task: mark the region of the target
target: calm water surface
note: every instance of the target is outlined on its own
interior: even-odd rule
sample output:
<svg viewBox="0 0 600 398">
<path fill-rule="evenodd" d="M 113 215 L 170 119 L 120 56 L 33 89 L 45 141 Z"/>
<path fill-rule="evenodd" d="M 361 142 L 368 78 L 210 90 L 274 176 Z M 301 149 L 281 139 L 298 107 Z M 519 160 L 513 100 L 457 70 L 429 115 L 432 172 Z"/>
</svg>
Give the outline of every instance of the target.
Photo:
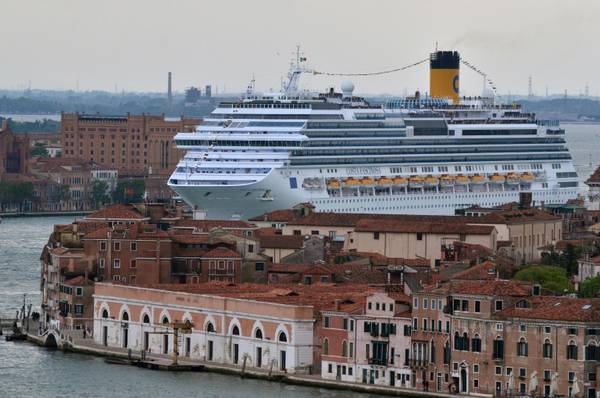
<svg viewBox="0 0 600 398">
<path fill-rule="evenodd" d="M 194 397 L 284 397 L 288 398 L 305 397 L 329 397 L 333 398 L 350 397 L 370 397 L 366 395 L 284 385 L 215 374 L 191 373 L 170 373 L 145 370 L 129 367 L 105 364 L 101 359 L 88 356 L 51 351 L 27 344 L 6 342 L 0 339 L 0 397 L 32 397 L 49 398 L 69 396 L 86 397 Z M 47 240 L 54 224 L 70 223 L 74 217 L 35 217 L 37 218 L 4 219 L 0 225 L 0 316 L 13 315 L 16 309 L 20 307 L 24 293 L 35 306 L 39 306 L 39 258 L 41 249 Z M 580 177 L 584 181 L 600 162 L 600 125 L 566 124 L 567 141 Z"/>
</svg>

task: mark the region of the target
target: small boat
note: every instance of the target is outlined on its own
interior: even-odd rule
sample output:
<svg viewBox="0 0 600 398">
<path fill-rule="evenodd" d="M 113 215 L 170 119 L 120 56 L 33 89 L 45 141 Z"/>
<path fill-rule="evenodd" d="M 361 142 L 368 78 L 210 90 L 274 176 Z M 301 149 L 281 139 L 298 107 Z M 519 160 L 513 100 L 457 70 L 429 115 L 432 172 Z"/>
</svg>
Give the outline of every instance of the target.
<svg viewBox="0 0 600 398">
<path fill-rule="evenodd" d="M 520 176 L 516 173 L 510 172 L 512 173 L 508 173 L 506 177 L 506 183 L 510 185 L 516 185 L 520 183 Z"/>
<path fill-rule="evenodd" d="M 425 180 L 423 177 L 419 176 L 411 176 L 409 180 L 409 187 L 414 188 L 421 188 L 424 186 Z"/>
<path fill-rule="evenodd" d="M 494 184 L 502 184 L 505 182 L 506 178 L 504 176 L 497 174 L 495 174 L 490 177 L 490 182 Z"/>
<path fill-rule="evenodd" d="M 385 177 L 380 177 L 380 178 L 376 180 L 376 184 L 380 186 L 383 186 L 392 185 L 393 181 L 392 179 Z"/>
<path fill-rule="evenodd" d="M 358 180 L 354 178 L 350 177 L 351 178 L 345 178 L 347 179 L 343 180 L 344 185 L 349 186 L 356 186 L 360 184 Z"/>
<path fill-rule="evenodd" d="M 535 178 L 535 177 L 532 173 L 528 172 L 524 172 L 526 173 L 522 173 L 520 177 L 522 182 L 529 183 L 531 183 Z"/>
<path fill-rule="evenodd" d="M 470 179 L 472 184 L 478 185 L 485 184 L 486 180 L 487 180 L 486 177 L 480 174 L 476 174 L 472 176 L 471 177 Z"/>
<path fill-rule="evenodd" d="M 20 332 L 18 333 L 9 334 L 5 336 L 5 340 L 8 342 L 13 341 L 23 341 L 27 339 L 27 335 L 23 333 Z"/>
<path fill-rule="evenodd" d="M 439 178 L 431 175 L 428 175 L 425 179 L 425 186 L 430 187 L 436 187 L 439 183 Z"/>
<path fill-rule="evenodd" d="M 360 180 L 360 184 L 366 186 L 371 186 L 375 184 L 375 182 L 373 178 L 371 177 L 365 177 Z"/>
<path fill-rule="evenodd" d="M 392 179 L 394 187 L 395 186 L 405 187 L 408 185 L 408 181 L 406 178 L 399 176 L 397 176 Z"/>
<path fill-rule="evenodd" d="M 340 187 L 340 183 L 339 181 L 335 179 L 332 179 L 327 182 L 327 187 L 331 189 L 339 189 Z"/>
<path fill-rule="evenodd" d="M 469 178 L 466 176 L 461 174 L 456 177 L 455 181 L 457 185 L 467 185 L 469 181 Z"/>
<path fill-rule="evenodd" d="M 440 185 L 443 187 L 450 187 L 454 186 L 455 182 L 455 178 L 453 176 L 449 175 L 442 175 L 442 177 L 440 179 Z"/>
</svg>

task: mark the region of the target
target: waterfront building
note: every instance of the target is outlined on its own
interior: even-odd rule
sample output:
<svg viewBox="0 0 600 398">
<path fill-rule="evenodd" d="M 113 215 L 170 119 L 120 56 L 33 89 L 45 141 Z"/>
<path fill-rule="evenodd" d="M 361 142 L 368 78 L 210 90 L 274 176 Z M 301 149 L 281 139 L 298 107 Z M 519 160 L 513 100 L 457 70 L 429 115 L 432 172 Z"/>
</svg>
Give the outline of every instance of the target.
<svg viewBox="0 0 600 398">
<path fill-rule="evenodd" d="M 76 113 L 61 113 L 61 129 L 60 136 L 63 149 L 62 158 L 67 159 L 76 159 L 96 164 L 103 168 L 114 169 L 118 171 L 120 176 L 131 176 L 142 177 L 155 174 L 165 176 L 172 172 L 184 153 L 173 146 L 173 139 L 178 132 L 192 131 L 202 120 L 193 118 L 183 118 L 173 119 L 146 114 L 121 116 L 88 115 Z"/>
<path fill-rule="evenodd" d="M 4 174 L 25 174 L 27 170 L 28 147 L 29 147 L 27 136 L 18 136 L 12 133 L 8 123 L 8 119 L 4 119 L 0 128 L 0 179 L 1 181 Z"/>
<path fill-rule="evenodd" d="M 170 354 L 176 349 L 183 358 L 187 358 L 248 368 L 270 369 L 290 373 L 320 373 L 320 350 L 316 334 L 319 310 L 335 306 L 334 299 L 340 297 L 355 298 L 365 294 L 366 286 L 332 288 L 323 293 L 318 286 L 288 286 L 250 285 L 200 284 L 182 289 L 172 285 L 155 289 L 102 283 L 97 283 L 94 298 L 94 339 L 97 344 L 112 347 L 130 348 L 135 351 Z M 172 330 L 169 323 L 186 321 L 193 323 L 191 334 L 182 336 L 181 346 L 174 347 Z"/>
<path fill-rule="evenodd" d="M 588 197 L 589 201 L 589 210 L 600 210 L 600 165 L 585 182 L 586 185 L 588 185 L 589 189 Z"/>
<path fill-rule="evenodd" d="M 321 346 L 321 377 L 325 379 L 408 388 L 414 387 L 409 364 L 411 332 L 410 298 L 400 293 L 386 292 L 375 292 L 359 302 L 345 302 L 341 300 L 336 301 L 334 309 L 322 312 L 322 328 L 320 332 Z"/>
</svg>

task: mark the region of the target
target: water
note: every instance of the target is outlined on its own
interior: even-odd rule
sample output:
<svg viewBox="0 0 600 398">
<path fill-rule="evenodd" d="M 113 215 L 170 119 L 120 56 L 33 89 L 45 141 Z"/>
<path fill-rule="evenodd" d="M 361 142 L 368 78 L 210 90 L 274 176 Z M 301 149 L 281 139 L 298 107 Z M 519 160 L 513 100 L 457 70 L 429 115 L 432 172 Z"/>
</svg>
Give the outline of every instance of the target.
<svg viewBox="0 0 600 398">
<path fill-rule="evenodd" d="M 237 377 L 204 373 L 173 373 L 152 371 L 123 366 L 105 364 L 102 359 L 75 354 L 66 354 L 23 343 L 10 343 L 0 340 L 0 396 L 23 397 L 33 396 L 43 398 L 73 395 L 80 397 L 144 397 L 149 398 L 169 396 L 176 397 L 248 397 L 259 396 L 267 398 L 285 396 L 289 398 L 302 397 L 369 397 L 367 395 L 285 385 L 253 380 L 241 380 Z M 24 293 L 35 306 L 39 306 L 39 258 L 41 249 L 46 242 L 54 224 L 70 223 L 74 217 L 37 217 L 20 219 L 6 218 L 0 224 L 0 316 L 13 315 L 16 309 L 20 307 Z M 578 172 L 582 180 L 586 179 L 600 162 L 600 125 L 565 124 L 566 136 Z"/>
<path fill-rule="evenodd" d="M 240 398 L 257 397 L 272 398 L 284 396 L 288 398 L 312 397 L 321 398 L 337 398 L 348 397 L 359 398 L 376 397 L 371 395 L 287 385 L 256 380 L 242 380 L 238 377 L 207 373 L 176 373 L 145 370 L 133 367 L 106 364 L 101 358 L 50 350 L 22 342 L 10 343 L 0 339 L 0 397 L 31 397 L 44 398 L 69 396 L 84 397 L 143 397 L 147 398 L 170 397 L 199 397 L 203 398 L 224 397 Z M 41 249 L 46 242 L 54 224 L 63 224 L 72 222 L 74 217 L 34 217 L 30 218 L 5 218 L 0 225 L 0 316 L 12 316 L 21 305 L 24 292 L 32 303 L 39 306 L 39 258 Z"/>
</svg>

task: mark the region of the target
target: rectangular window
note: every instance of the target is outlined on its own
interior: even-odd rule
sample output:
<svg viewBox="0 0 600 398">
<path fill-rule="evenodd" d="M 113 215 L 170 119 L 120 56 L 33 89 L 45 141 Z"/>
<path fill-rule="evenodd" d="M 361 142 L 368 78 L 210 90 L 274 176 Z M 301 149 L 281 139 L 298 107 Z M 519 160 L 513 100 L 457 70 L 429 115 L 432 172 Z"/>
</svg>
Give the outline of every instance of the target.
<svg viewBox="0 0 600 398">
<path fill-rule="evenodd" d="M 113 268 L 120 268 L 121 264 L 120 259 L 114 259 L 113 262 Z"/>
<path fill-rule="evenodd" d="M 373 235 L 373 239 L 375 240 L 379 240 L 380 234 L 379 232 L 374 232 Z"/>
<path fill-rule="evenodd" d="M 253 253 L 254 251 L 254 246 L 253 244 L 249 244 L 248 247 L 248 251 L 249 253 Z"/>
<path fill-rule="evenodd" d="M 526 377 L 526 369 L 524 368 L 519 368 L 519 377 L 524 377 L 522 378 Z"/>
<path fill-rule="evenodd" d="M 422 323 L 423 323 L 423 327 L 422 329 L 423 331 L 427 331 L 428 324 L 428 320 L 425 318 L 423 318 Z"/>
<path fill-rule="evenodd" d="M 473 373 L 479 373 L 479 364 L 474 364 L 473 367 Z"/>
<path fill-rule="evenodd" d="M 120 251 L 121 247 L 121 242 L 120 242 L 116 241 L 118 242 L 113 242 L 113 250 L 116 251 Z"/>
<path fill-rule="evenodd" d="M 293 189 L 297 189 L 297 182 L 296 177 L 291 177 L 289 178 L 290 188 Z"/>
<path fill-rule="evenodd" d="M 265 262 L 256 262 L 255 265 L 255 271 L 264 271 L 265 264 L 263 263 Z"/>
<path fill-rule="evenodd" d="M 105 241 L 100 241 L 100 251 L 106 251 L 107 249 L 107 242 Z"/>
<path fill-rule="evenodd" d="M 130 260 L 130 268 L 136 268 L 136 261 L 137 260 L 134 259 Z"/>
<path fill-rule="evenodd" d="M 527 326 L 524 324 L 520 324 L 520 332 L 526 332 L 527 330 Z"/>
<path fill-rule="evenodd" d="M 101 258 L 98 260 L 98 264 L 99 268 L 105 268 L 105 259 L 103 258 Z"/>
<path fill-rule="evenodd" d="M 414 298 L 413 299 L 413 309 L 418 309 L 418 298 L 416 297 Z"/>
<path fill-rule="evenodd" d="M 300 236 L 301 234 L 301 230 L 293 230 L 293 235 Z"/>
<path fill-rule="evenodd" d="M 328 316 L 326 316 L 323 318 L 324 322 L 324 326 L 325 328 L 329 328 L 330 326 L 330 317 Z"/>
<path fill-rule="evenodd" d="M 419 232 L 417 232 L 416 237 L 417 240 L 419 241 L 423 240 L 423 233 Z"/>
<path fill-rule="evenodd" d="M 83 315 L 84 306 L 81 304 L 75 304 L 75 314 L 76 316 L 80 316 Z"/>
<path fill-rule="evenodd" d="M 431 308 L 432 310 L 436 310 L 436 305 L 437 301 L 434 299 L 432 299 L 431 302 Z"/>
<path fill-rule="evenodd" d="M 81 287 L 76 287 L 76 296 L 80 296 L 79 297 L 83 296 L 83 288 Z"/>
<path fill-rule="evenodd" d="M 130 250 L 133 251 L 137 251 L 137 242 L 131 242 L 130 245 Z"/>
<path fill-rule="evenodd" d="M 423 309 L 428 309 L 428 306 L 429 302 L 428 298 L 424 298 L 423 301 Z"/>
<path fill-rule="evenodd" d="M 495 307 L 496 311 L 499 311 L 503 309 L 503 301 L 501 300 L 496 300 L 495 303 Z"/>
<path fill-rule="evenodd" d="M 496 366 L 495 369 L 495 374 L 498 375 L 502 375 L 502 367 L 500 366 Z"/>
<path fill-rule="evenodd" d="M 344 318 L 343 321 L 343 327 L 341 327 L 345 330 L 348 330 L 348 319 Z"/>
<path fill-rule="evenodd" d="M 475 311 L 476 313 L 480 313 L 481 311 L 481 302 L 478 300 L 476 300 L 475 303 Z"/>
<path fill-rule="evenodd" d="M 544 329 L 544 333 L 549 334 L 551 333 L 551 327 L 549 326 L 545 326 Z"/>
<path fill-rule="evenodd" d="M 311 230 L 311 235 L 319 235 L 319 231 L 317 230 Z"/>
<path fill-rule="evenodd" d="M 462 308 L 461 308 L 463 312 L 468 312 L 469 310 L 469 301 L 467 300 L 462 300 Z"/>
</svg>

